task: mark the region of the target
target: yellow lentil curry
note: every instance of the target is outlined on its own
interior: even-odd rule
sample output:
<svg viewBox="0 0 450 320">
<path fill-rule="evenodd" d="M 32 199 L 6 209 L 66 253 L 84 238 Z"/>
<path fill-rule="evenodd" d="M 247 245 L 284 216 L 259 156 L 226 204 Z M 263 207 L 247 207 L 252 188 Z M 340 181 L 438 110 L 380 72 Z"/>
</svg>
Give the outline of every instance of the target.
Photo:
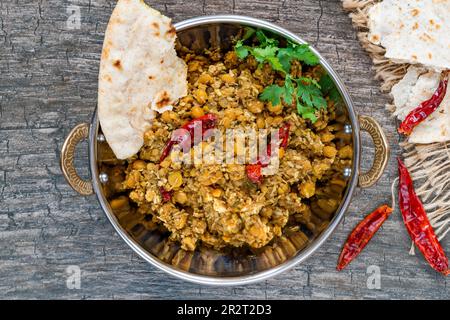
<svg viewBox="0 0 450 320">
<path fill-rule="evenodd" d="M 260 65 L 252 55 L 240 60 L 234 51 L 223 51 L 219 49 L 205 50 L 201 55 L 180 47 L 178 53 L 188 65 L 188 95 L 181 99 L 172 110 L 157 115 L 150 130 L 144 134 L 145 143 L 138 154 L 127 161 L 124 177 L 115 185 L 116 191 L 126 195 L 137 207 L 137 211 L 168 230 L 172 240 L 180 243 L 183 249 L 191 251 L 202 245 L 218 249 L 229 247 L 245 247 L 255 250 L 268 244 L 283 233 L 284 228 L 300 228 L 308 234 L 317 234 L 325 227 L 338 207 L 347 183 L 342 174 L 344 167 L 351 167 L 352 155 L 351 135 L 344 133 L 343 127 L 348 117 L 326 96 L 327 107 L 316 112 L 317 119 L 314 123 L 299 116 L 295 106 L 282 103 L 275 105 L 260 100 L 259 95 L 265 87 L 274 83 L 282 83 L 285 79 L 267 63 Z M 288 145 L 279 151 L 280 165 L 275 174 L 264 177 L 261 183 L 251 183 L 246 174 L 246 164 L 188 164 L 173 162 L 169 156 L 160 163 L 161 153 L 174 130 L 191 120 L 201 117 L 206 114 L 214 114 L 217 118 L 217 128 L 221 131 L 240 128 L 269 129 L 278 128 L 287 122 L 290 126 Z M 310 67 L 293 60 L 290 72 L 293 76 L 318 80 L 324 71 L 320 66 Z M 212 147 L 213 141 L 206 140 L 192 147 L 192 151 L 198 148 L 207 149 Z M 125 195 L 110 201 L 113 208 L 119 206 Z M 169 199 L 165 199 L 161 189 L 170 194 Z"/>
</svg>

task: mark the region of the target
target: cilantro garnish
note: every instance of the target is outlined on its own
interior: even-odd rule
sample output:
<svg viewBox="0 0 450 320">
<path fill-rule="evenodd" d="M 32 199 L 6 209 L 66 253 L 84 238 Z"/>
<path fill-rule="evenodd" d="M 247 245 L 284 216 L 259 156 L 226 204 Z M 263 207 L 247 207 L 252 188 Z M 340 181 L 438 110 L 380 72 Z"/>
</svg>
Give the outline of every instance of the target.
<svg viewBox="0 0 450 320">
<path fill-rule="evenodd" d="M 323 109 L 327 107 L 327 104 L 325 99 L 322 95 L 319 84 L 315 81 L 309 78 L 301 78 L 296 80 L 297 86 L 296 90 L 297 96 L 301 98 L 302 102 L 303 100 L 307 106 L 311 106 L 317 109 Z"/>
<path fill-rule="evenodd" d="M 324 97 L 328 95 L 332 98 L 336 98 L 336 94 L 340 97 L 339 93 L 335 87 L 330 77 L 326 78 L 322 77 L 319 82 L 306 77 L 294 78 L 290 75 L 291 64 L 293 60 L 297 60 L 309 66 L 314 66 L 319 64 L 319 58 L 312 52 L 307 44 L 297 44 L 289 40 L 287 42 L 286 47 L 280 48 L 278 40 L 270 37 L 261 30 L 255 30 L 251 28 L 247 28 L 243 38 L 237 41 L 234 48 L 238 58 L 244 59 L 251 54 L 257 62 L 261 64 L 266 63 L 270 64 L 273 70 L 277 71 L 284 75 L 285 79 L 284 84 L 280 86 L 275 84 L 266 87 L 260 95 L 261 100 L 270 102 L 274 105 L 278 105 L 283 101 L 288 104 L 292 104 L 295 100 L 299 115 L 306 119 L 310 119 L 313 123 L 317 120 L 316 111 L 327 107 L 327 103 Z M 245 45 L 246 40 L 250 39 L 254 35 L 259 45 L 252 45 L 254 46 Z"/>
<path fill-rule="evenodd" d="M 324 74 L 319 81 L 319 84 L 321 88 L 322 93 L 336 103 L 340 103 L 342 100 L 342 98 L 339 92 L 330 76 L 328 74 Z"/>
</svg>

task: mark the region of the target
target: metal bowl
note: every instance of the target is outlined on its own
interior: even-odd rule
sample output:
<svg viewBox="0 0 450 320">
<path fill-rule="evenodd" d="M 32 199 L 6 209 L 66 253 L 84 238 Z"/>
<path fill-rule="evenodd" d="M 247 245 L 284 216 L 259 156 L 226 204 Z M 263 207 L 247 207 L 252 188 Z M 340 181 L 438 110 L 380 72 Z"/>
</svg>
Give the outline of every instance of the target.
<svg viewBox="0 0 450 320">
<path fill-rule="evenodd" d="M 342 81 L 324 58 L 316 50 L 311 48 L 320 59 L 320 63 L 332 78 L 342 97 L 348 118 L 348 123 L 345 130 L 351 136 L 353 147 L 353 164 L 351 168 L 347 168 L 343 174 L 347 176 L 348 184 L 341 202 L 332 219 L 322 232 L 302 246 L 292 246 L 296 241 L 290 241 L 290 248 L 281 244 L 276 247 L 268 248 L 268 253 L 262 253 L 260 257 L 219 252 L 213 250 L 203 249 L 192 253 L 184 252 L 176 244 L 168 242 L 165 232 L 150 226 L 142 220 L 142 216 L 134 214 L 129 208 L 125 210 L 113 210 L 108 201 L 108 174 L 102 171 L 111 157 L 106 150 L 106 143 L 101 131 L 96 111 L 91 122 L 79 124 L 69 134 L 62 148 L 61 155 L 61 166 L 63 174 L 73 189 L 83 195 L 96 194 L 101 206 L 114 228 L 123 239 L 137 254 L 156 267 L 176 277 L 196 283 L 215 285 L 240 285 L 263 280 L 283 272 L 304 261 L 316 251 L 329 237 L 339 224 L 348 207 L 356 187 L 369 187 L 378 180 L 385 168 L 389 155 L 389 150 L 387 140 L 378 123 L 371 117 L 356 115 L 352 101 Z M 196 50 L 211 46 L 229 47 L 232 38 L 241 29 L 248 26 L 263 29 L 298 43 L 306 42 L 289 31 L 271 23 L 250 17 L 230 15 L 197 17 L 175 24 L 179 42 Z M 76 146 L 82 139 L 89 139 L 89 163 L 92 181 L 83 180 L 77 175 L 73 162 Z M 372 168 L 366 173 L 359 173 L 361 148 L 360 135 L 361 130 L 367 131 L 373 139 L 375 148 L 375 157 Z"/>
</svg>

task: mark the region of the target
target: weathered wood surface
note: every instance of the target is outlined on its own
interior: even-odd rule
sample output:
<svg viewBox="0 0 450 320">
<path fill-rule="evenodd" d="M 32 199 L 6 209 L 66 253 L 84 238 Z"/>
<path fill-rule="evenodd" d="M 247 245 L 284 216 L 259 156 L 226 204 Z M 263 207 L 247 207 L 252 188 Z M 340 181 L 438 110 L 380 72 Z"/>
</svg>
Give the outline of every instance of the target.
<svg viewBox="0 0 450 320">
<path fill-rule="evenodd" d="M 408 256 L 410 241 L 397 211 L 392 215 L 358 259 L 345 271 L 339 273 L 334 270 L 340 248 L 348 233 L 360 218 L 380 204 L 390 202 L 390 185 L 396 174 L 395 157 L 399 152 L 395 123 L 383 108 L 389 97 L 379 93 L 377 81 L 372 80 L 371 62 L 359 45 L 350 21 L 336 0 L 321 1 L 305 0 L 228 0 L 150 1 L 152 5 L 177 21 L 196 16 L 223 13 L 249 15 L 274 22 L 295 32 L 320 50 L 342 77 L 349 89 L 359 113 L 373 116 L 381 122 L 391 142 L 392 156 L 387 171 L 375 187 L 357 191 L 344 222 L 322 248 L 305 263 L 273 279 L 257 284 L 231 288 L 206 287 L 178 280 L 154 268 L 137 256 L 117 235 L 101 210 L 95 196 L 81 197 L 73 192 L 62 177 L 58 163 L 60 148 L 70 129 L 79 123 L 89 121 L 96 106 L 97 77 L 103 34 L 115 1 L 97 0 L 62 1 L 58 0 L 1 0 L 0 5 L 0 289 L 0 298 L 234 298 L 302 299 L 321 298 L 415 298 L 449 298 L 449 281 L 431 270 L 421 256 Z M 82 273 L 80 290 L 66 287 L 66 268 L 71 265 L 80 266 Z M 381 289 L 369 289 L 367 285 L 367 268 L 371 265 L 379 266 L 381 273 Z M 71 6 L 78 6 L 81 14 L 81 28 L 72 30 L 66 26 Z M 373 155 L 370 139 L 364 134 L 362 169 L 368 169 Z M 77 166 L 84 175 L 88 176 L 86 143 L 79 148 Z M 443 245 L 450 253 L 450 242 L 448 237 Z"/>
</svg>

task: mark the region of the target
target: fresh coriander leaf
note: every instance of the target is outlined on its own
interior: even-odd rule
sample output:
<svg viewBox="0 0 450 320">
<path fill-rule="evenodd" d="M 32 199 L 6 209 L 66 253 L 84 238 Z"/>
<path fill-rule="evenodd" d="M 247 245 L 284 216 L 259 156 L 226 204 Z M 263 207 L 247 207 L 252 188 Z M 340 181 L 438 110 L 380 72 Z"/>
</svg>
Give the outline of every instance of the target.
<svg viewBox="0 0 450 320">
<path fill-rule="evenodd" d="M 243 45 L 243 41 L 242 40 L 238 40 L 236 44 L 234 50 L 235 48 L 236 55 L 237 55 L 239 59 L 244 59 L 248 56 L 249 52 L 249 48 L 247 46 Z"/>
<path fill-rule="evenodd" d="M 319 63 L 319 59 L 310 49 L 308 44 L 304 44 L 298 45 L 291 42 L 290 46 L 292 49 L 292 55 L 293 59 L 296 59 L 303 62 L 308 65 L 313 66 L 317 65 Z"/>
<path fill-rule="evenodd" d="M 320 84 L 314 79 L 310 79 L 310 83 L 314 85 L 320 90 L 321 88 Z"/>
<path fill-rule="evenodd" d="M 235 50 L 237 55 L 239 59 L 245 59 L 248 55 L 249 52 L 247 48 L 243 46 L 243 47 L 236 48 L 236 50 Z"/>
<path fill-rule="evenodd" d="M 321 95 L 314 95 L 312 96 L 311 97 L 312 103 L 316 108 L 321 109 L 326 109 L 327 105 L 326 99 Z"/>
<path fill-rule="evenodd" d="M 264 48 L 260 47 L 252 48 L 250 49 L 250 53 L 254 56 L 256 60 L 260 63 L 269 62 L 272 67 L 274 70 L 284 72 L 283 68 L 277 57 L 275 55 L 278 49 L 277 47 L 273 47 L 269 46 Z"/>
<path fill-rule="evenodd" d="M 259 63 L 262 63 L 269 58 L 275 57 L 276 51 L 277 53 L 278 48 L 274 47 L 263 47 L 265 48 L 259 47 L 255 47 L 257 48 L 253 48 L 251 51 L 252 54 Z"/>
<path fill-rule="evenodd" d="M 293 95 L 295 91 L 291 76 L 288 74 L 286 77 L 284 86 L 285 90 L 284 96 L 284 100 L 288 105 L 292 104 L 293 100 Z"/>
<path fill-rule="evenodd" d="M 273 106 L 277 105 L 281 103 L 281 98 L 283 98 L 285 94 L 285 88 L 277 85 L 270 85 L 265 88 L 262 93 L 261 93 L 259 98 L 263 101 L 267 101 L 271 102 Z"/>
<path fill-rule="evenodd" d="M 297 88 L 297 96 L 308 106 L 312 107 L 312 101 L 310 91 L 308 88 L 311 86 L 307 85 L 298 85 Z"/>
<path fill-rule="evenodd" d="M 320 78 L 319 83 L 321 87 L 322 92 L 326 95 L 335 87 L 334 83 L 330 76 L 327 74 L 325 74 Z"/>
<path fill-rule="evenodd" d="M 336 103 L 336 104 L 342 102 L 342 97 L 337 88 L 333 88 L 328 95 L 330 99 Z"/>
<path fill-rule="evenodd" d="M 264 101 L 270 101 L 274 106 L 279 104 L 283 101 L 288 104 L 292 104 L 293 100 L 293 95 L 295 91 L 291 78 L 287 76 L 284 86 L 273 85 L 266 87 L 260 95 L 260 99 Z"/>
<path fill-rule="evenodd" d="M 270 64 L 275 71 L 279 71 L 280 72 L 285 73 L 285 71 L 282 65 L 277 57 L 267 57 L 266 59 Z"/>
<path fill-rule="evenodd" d="M 328 96 L 330 99 L 336 103 L 340 103 L 342 100 L 342 98 L 339 92 L 330 76 L 328 74 L 324 74 L 319 81 L 319 83 L 321 87 L 322 92 L 324 96 Z"/>
<path fill-rule="evenodd" d="M 298 60 L 304 62 L 305 64 L 313 66 L 318 64 L 319 60 L 315 54 L 310 50 L 309 45 L 305 44 L 299 45 L 289 42 L 288 47 L 279 49 L 277 56 L 283 66 L 284 70 L 288 73 L 290 72 L 291 64 L 293 60 Z"/>
<path fill-rule="evenodd" d="M 305 119 L 310 119 L 313 123 L 318 120 L 316 114 L 315 116 L 315 111 L 327 107 L 327 103 L 320 89 L 320 85 L 313 79 L 303 77 L 295 80 L 297 84 L 296 90 L 297 106 L 298 113 Z M 301 104 L 300 100 L 303 102 Z"/>
<path fill-rule="evenodd" d="M 317 116 L 315 115 L 315 111 L 312 107 L 308 107 L 303 105 L 297 100 L 297 109 L 298 113 L 302 116 L 302 118 L 311 120 L 312 123 L 315 123 L 317 120 Z"/>
<path fill-rule="evenodd" d="M 323 97 L 322 93 L 318 87 L 311 82 L 311 84 L 303 84 L 302 81 L 297 81 L 297 96 L 309 107 L 313 107 L 319 109 L 326 108 L 327 104 L 325 99 Z"/>
<path fill-rule="evenodd" d="M 242 36 L 242 41 L 244 41 L 248 39 L 255 34 L 256 30 L 250 27 L 245 27 L 245 33 L 243 37 Z"/>
<path fill-rule="evenodd" d="M 279 43 L 278 40 L 274 39 L 275 38 L 270 38 L 261 30 L 257 30 L 256 32 L 256 36 L 261 46 L 273 46 L 277 47 Z"/>
<path fill-rule="evenodd" d="M 317 121 L 317 117 L 314 112 L 306 112 L 308 113 L 303 113 L 302 117 L 305 119 L 307 119 L 311 120 L 312 123 L 315 123 Z"/>
<path fill-rule="evenodd" d="M 280 48 L 278 52 L 277 57 L 281 64 L 285 72 L 288 73 L 290 72 L 291 64 L 292 58 L 293 60 L 292 53 L 292 49 L 290 48 Z"/>
<path fill-rule="evenodd" d="M 305 77 L 299 77 L 301 78 L 297 78 L 297 82 L 300 82 L 304 84 L 312 84 L 318 88 L 319 89 L 321 89 L 321 87 L 319 83 L 314 79 Z"/>
</svg>

